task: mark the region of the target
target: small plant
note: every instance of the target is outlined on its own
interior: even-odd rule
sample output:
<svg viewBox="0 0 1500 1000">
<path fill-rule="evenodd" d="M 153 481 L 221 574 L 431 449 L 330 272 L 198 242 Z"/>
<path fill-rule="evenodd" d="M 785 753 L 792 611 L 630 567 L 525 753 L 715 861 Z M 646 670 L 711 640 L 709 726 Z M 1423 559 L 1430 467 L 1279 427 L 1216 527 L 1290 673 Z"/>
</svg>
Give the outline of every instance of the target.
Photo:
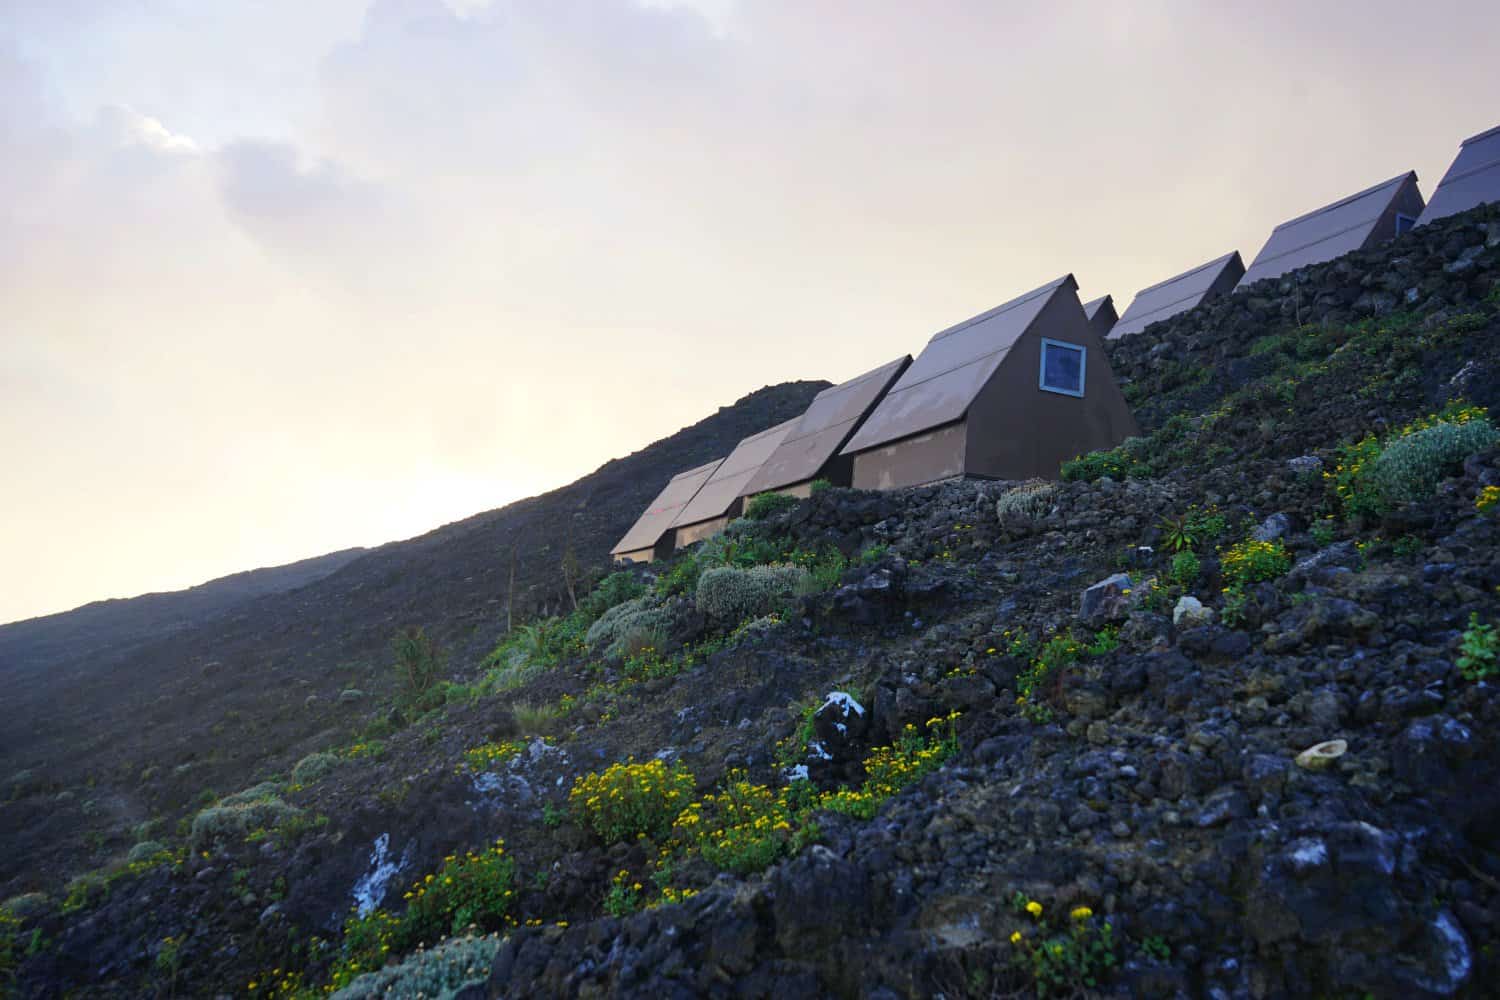
<svg viewBox="0 0 1500 1000">
<path fill-rule="evenodd" d="M 1084 651 L 1083 645 L 1065 634 L 1055 636 L 1042 646 L 1029 668 L 1017 677 L 1017 704 L 1028 717 L 1039 722 L 1049 721 L 1051 717 L 1050 709 L 1039 703 L 1044 686 L 1063 668 L 1078 661 Z"/>
<path fill-rule="evenodd" d="M 421 627 L 410 626 L 392 640 L 396 671 L 401 694 L 404 700 L 415 703 L 437 682 L 442 657 L 437 645 Z"/>
<path fill-rule="evenodd" d="M 1046 516 L 1050 509 L 1057 487 L 1049 482 L 1039 480 L 1022 484 L 1004 493 L 996 503 L 996 513 L 999 523 L 1005 527 L 1018 527 L 1028 525 Z"/>
<path fill-rule="evenodd" d="M 1171 563 L 1170 574 L 1172 581 L 1184 589 L 1190 589 L 1197 581 L 1201 570 L 1201 564 L 1196 554 L 1190 548 L 1177 552 L 1174 556 Z"/>
<path fill-rule="evenodd" d="M 1492 485 L 1486 485 L 1477 495 L 1475 501 L 1475 510 L 1480 513 L 1485 513 L 1500 504 L 1500 486 Z"/>
<path fill-rule="evenodd" d="M 785 493 L 769 492 L 755 496 L 745 506 L 743 514 L 752 521 L 762 521 L 783 513 L 797 506 L 800 501 L 795 497 Z"/>
<path fill-rule="evenodd" d="M 1236 585 L 1224 588 L 1222 607 L 1220 613 L 1220 617 L 1223 624 L 1230 628 L 1239 628 L 1247 622 L 1247 616 L 1248 598 L 1242 587 Z"/>
<path fill-rule="evenodd" d="M 1461 422 L 1439 421 L 1427 427 L 1406 433 L 1384 447 L 1370 469 L 1370 479 L 1384 501 L 1392 505 L 1429 497 L 1445 473 L 1459 464 L 1468 456 L 1500 442 L 1500 434 L 1484 416 L 1470 416 Z"/>
<path fill-rule="evenodd" d="M 1157 525 L 1162 533 L 1162 544 L 1168 551 L 1179 552 L 1196 549 L 1202 545 L 1214 542 L 1226 530 L 1227 520 L 1215 505 L 1201 509 L 1195 506 L 1189 508 L 1187 512 L 1175 518 L 1165 518 Z"/>
<path fill-rule="evenodd" d="M 834 488 L 834 484 L 827 478 L 819 478 L 812 481 L 809 485 L 809 496 L 815 496 L 829 489 Z"/>
<path fill-rule="evenodd" d="M 1140 941 L 1140 950 L 1149 958 L 1158 962 L 1165 962 L 1171 960 L 1171 948 L 1164 938 L 1158 935 L 1148 935 Z"/>
<path fill-rule="evenodd" d="M 942 765 L 958 748 L 956 723 L 961 714 L 954 711 L 947 715 L 928 719 L 926 736 L 920 733 L 915 725 L 908 724 L 894 745 L 873 748 L 863 763 L 867 778 L 858 790 L 843 788 L 824 795 L 820 801 L 820 807 L 861 819 L 872 819 L 880 805 L 901 790 Z"/>
<path fill-rule="evenodd" d="M 1291 555 L 1280 540 L 1266 541 L 1248 540 L 1232 546 L 1223 553 L 1221 559 L 1221 569 L 1225 578 L 1233 584 L 1243 585 L 1275 579 L 1285 574 L 1291 566 Z"/>
<path fill-rule="evenodd" d="M 611 886 L 603 902 L 603 910 L 610 916 L 618 918 L 625 917 L 641 908 L 643 885 L 638 881 L 633 880 L 628 869 L 622 869 L 611 879 Z"/>
<path fill-rule="evenodd" d="M 689 553 L 673 563 L 668 570 L 658 577 L 655 586 L 656 592 L 663 597 L 694 594 L 703 567 L 695 554 Z"/>
<path fill-rule="evenodd" d="M 1062 463 L 1060 470 L 1061 480 L 1091 482 L 1107 476 L 1113 479 L 1123 480 L 1132 476 L 1140 477 L 1150 474 L 1150 468 L 1136 458 L 1139 446 L 1130 447 L 1130 441 L 1112 450 L 1090 452 Z"/>
<path fill-rule="evenodd" d="M 1018 930 L 1011 935 L 1017 965 L 1030 973 L 1039 996 L 1075 994 L 1096 990 L 1112 973 L 1117 963 L 1112 925 L 1107 921 L 1095 922 L 1091 908 L 1079 906 L 1070 913 L 1066 928 L 1054 927 L 1042 919 L 1042 906 L 1033 902 L 1028 904 L 1028 910 L 1037 921 L 1036 934 L 1030 935 Z"/>
<path fill-rule="evenodd" d="M 569 805 L 576 821 L 590 829 L 606 843 L 623 842 L 642 835 L 658 838 L 666 833 L 694 790 L 695 778 L 681 763 L 669 769 L 663 760 L 656 759 L 639 764 L 632 760 L 612 765 L 604 771 L 584 775 L 576 780 L 569 794 Z"/>
<path fill-rule="evenodd" d="M 774 790 L 765 785 L 751 783 L 743 771 L 732 771 L 726 776 L 723 791 L 690 803 L 675 820 L 674 833 L 686 844 L 697 849 L 707 862 L 720 870 L 743 875 L 764 870 L 781 857 L 795 854 L 816 836 L 816 827 L 808 821 L 810 802 L 801 793 L 804 782 Z"/>
<path fill-rule="evenodd" d="M 1398 558 L 1408 558 L 1423 551 L 1425 544 L 1421 538 L 1413 535 L 1404 535 L 1394 541 L 1392 545 L 1392 554 Z"/>
<path fill-rule="evenodd" d="M 854 565 L 868 565 L 877 562 L 884 557 L 889 550 L 889 546 L 884 544 L 873 544 L 863 549 L 856 557 L 854 561 Z"/>
<path fill-rule="evenodd" d="M 1119 648 L 1120 642 L 1118 635 L 1118 628 L 1107 626 L 1097 632 L 1093 642 L 1087 649 L 1088 654 L 1093 657 L 1102 656 Z"/>
<path fill-rule="evenodd" d="M 1500 652 L 1500 638 L 1497 634 L 1494 626 L 1480 623 L 1477 613 L 1471 613 L 1460 643 L 1460 655 L 1457 660 L 1457 665 L 1465 678 L 1472 681 L 1483 681 L 1500 674 L 1500 669 L 1497 665 L 1497 656 Z"/>
<path fill-rule="evenodd" d="M 1314 543 L 1320 548 L 1325 548 L 1333 543 L 1335 535 L 1335 523 L 1333 518 L 1325 517 L 1313 524 L 1309 529 L 1309 533 Z"/>
<path fill-rule="evenodd" d="M 464 751 L 465 765 L 470 772 L 479 773 L 489 770 L 496 764 L 505 762 L 515 758 L 525 749 L 525 744 L 517 740 L 500 743 L 489 742 Z"/>
</svg>

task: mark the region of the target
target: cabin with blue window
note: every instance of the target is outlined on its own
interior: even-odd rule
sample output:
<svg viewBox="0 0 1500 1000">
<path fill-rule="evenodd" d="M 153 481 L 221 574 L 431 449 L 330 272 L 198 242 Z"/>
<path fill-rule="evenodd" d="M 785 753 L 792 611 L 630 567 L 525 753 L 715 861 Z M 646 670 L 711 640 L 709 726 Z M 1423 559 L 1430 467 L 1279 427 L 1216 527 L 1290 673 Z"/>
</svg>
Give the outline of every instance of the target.
<svg viewBox="0 0 1500 1000">
<path fill-rule="evenodd" d="M 993 479 L 1058 478 L 1061 463 L 1087 451 L 1112 448 L 1139 431 L 1113 375 L 1098 331 L 1080 304 L 1072 274 L 935 334 L 840 452 L 852 458 L 854 488 L 892 489 L 966 477 Z"/>
</svg>

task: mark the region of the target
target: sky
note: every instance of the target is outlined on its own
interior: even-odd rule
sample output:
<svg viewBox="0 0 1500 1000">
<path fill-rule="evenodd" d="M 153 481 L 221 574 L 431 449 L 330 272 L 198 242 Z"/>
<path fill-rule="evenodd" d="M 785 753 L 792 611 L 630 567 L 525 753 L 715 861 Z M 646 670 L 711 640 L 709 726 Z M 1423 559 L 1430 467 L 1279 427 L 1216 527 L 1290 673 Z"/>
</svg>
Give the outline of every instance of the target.
<svg viewBox="0 0 1500 1000">
<path fill-rule="evenodd" d="M 760 386 L 795 379 L 842 380 L 921 347 L 932 333 L 1071 271 L 1086 298 L 1110 292 L 1122 312 L 1136 290 L 1237 248 L 1249 262 L 1276 223 L 1413 168 L 1429 194 L 1464 138 L 1500 122 L 1499 4 L 1480 2 L 1046 3 L 722 0 L 0 0 L 0 623 L 67 609 L 92 600 L 181 588 L 227 573 L 405 537 L 564 484 L 698 420 Z"/>
</svg>

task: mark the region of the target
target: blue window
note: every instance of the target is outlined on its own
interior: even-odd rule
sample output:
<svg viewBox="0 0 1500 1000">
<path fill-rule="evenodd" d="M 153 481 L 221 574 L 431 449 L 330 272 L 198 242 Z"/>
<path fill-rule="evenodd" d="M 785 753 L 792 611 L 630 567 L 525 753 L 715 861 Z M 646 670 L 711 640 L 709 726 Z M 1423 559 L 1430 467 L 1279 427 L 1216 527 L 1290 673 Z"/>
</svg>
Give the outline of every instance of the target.
<svg viewBox="0 0 1500 1000">
<path fill-rule="evenodd" d="M 1417 219 L 1402 213 L 1397 213 L 1395 217 L 1395 235 L 1398 236 L 1406 232 L 1415 226 Z"/>
<path fill-rule="evenodd" d="M 1083 346 L 1043 338 L 1042 345 L 1039 386 L 1042 390 L 1079 397 L 1084 395 L 1086 364 L 1086 352 Z"/>
</svg>

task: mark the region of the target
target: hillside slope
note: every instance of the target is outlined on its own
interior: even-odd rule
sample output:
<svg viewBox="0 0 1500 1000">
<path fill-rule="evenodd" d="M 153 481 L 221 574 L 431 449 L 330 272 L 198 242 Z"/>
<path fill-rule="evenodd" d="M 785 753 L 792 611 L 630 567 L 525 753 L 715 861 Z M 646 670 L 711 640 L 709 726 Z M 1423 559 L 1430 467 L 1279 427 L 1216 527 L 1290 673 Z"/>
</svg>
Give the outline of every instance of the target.
<svg viewBox="0 0 1500 1000">
<path fill-rule="evenodd" d="M 1480 407 L 1500 408 L 1500 222 L 1480 210 L 1189 312 L 1110 348 L 1146 435 L 1068 464 L 1059 484 L 957 483 L 886 493 L 828 489 L 651 568 L 607 578 L 577 611 L 505 644 L 426 713 L 404 700 L 379 738 L 302 744 L 320 752 L 225 799 L 209 795 L 190 827 L 151 829 L 136 855 L 8 905 L 11 966 L 25 996 L 144 996 L 183 991 L 261 996 L 638 997 L 1487 997 L 1500 974 L 1500 432 Z"/>
<path fill-rule="evenodd" d="M 57 864 L 75 866 L 80 856 L 103 859 L 128 842 L 130 828 L 154 815 L 168 815 L 206 788 L 229 791 L 248 783 L 255 770 L 288 765 L 309 738 L 321 746 L 369 718 L 373 699 L 340 700 L 346 689 L 377 695 L 390 683 L 390 640 L 405 626 L 422 626 L 446 648 L 451 670 L 470 669 L 504 631 L 511 558 L 515 558 L 516 621 L 564 601 L 561 559 L 570 547 L 584 567 L 600 573 L 614 544 L 673 473 L 727 453 L 742 437 L 800 413 L 827 383 L 807 381 L 762 388 L 684 430 L 606 465 L 567 486 L 369 552 L 309 586 L 244 602 L 216 620 L 139 645 L 102 673 L 88 656 L 10 682 L 0 775 L 22 774 L 24 790 L 55 794 L 88 785 L 88 793 L 62 802 L 37 793 L 6 806 L 0 833 L 0 883 L 17 891 L 42 883 Z"/>
<path fill-rule="evenodd" d="M 96 601 L 68 611 L 0 625 L 0 679 L 11 684 L 18 676 L 80 665 L 96 671 L 124 659 L 141 644 L 162 639 L 165 635 L 202 625 L 253 598 L 297 589 L 333 573 L 368 550 L 352 548 L 279 566 L 236 573 L 179 591 L 147 594 L 132 598 Z"/>
</svg>

